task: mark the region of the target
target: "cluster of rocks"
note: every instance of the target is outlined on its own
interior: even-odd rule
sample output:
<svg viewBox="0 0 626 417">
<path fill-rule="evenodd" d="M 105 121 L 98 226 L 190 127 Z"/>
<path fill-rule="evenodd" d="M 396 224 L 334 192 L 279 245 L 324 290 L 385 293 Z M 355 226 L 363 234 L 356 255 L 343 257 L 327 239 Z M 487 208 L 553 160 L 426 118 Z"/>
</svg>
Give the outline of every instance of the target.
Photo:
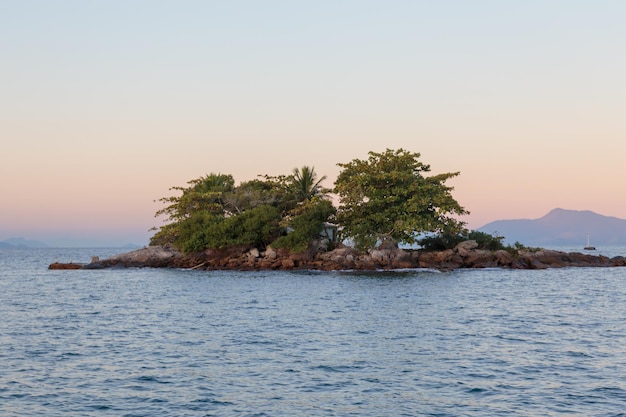
<svg viewBox="0 0 626 417">
<path fill-rule="evenodd" d="M 463 268 L 489 268 L 538 269 L 568 267 L 599 267 L 626 266 L 626 258 L 620 256 L 614 258 L 573 252 L 569 253 L 551 250 L 522 250 L 514 253 L 504 250 L 492 251 L 479 249 L 475 241 L 469 240 L 459 244 L 453 249 L 438 251 L 429 251 L 400 249 L 392 245 L 386 245 L 364 252 L 357 251 L 353 248 L 341 245 L 330 251 L 321 251 L 314 247 L 303 253 L 291 253 L 285 250 L 276 250 L 269 248 L 263 251 L 253 248 L 240 247 L 216 250 L 212 249 L 185 255 L 173 246 L 153 246 L 122 254 L 103 260 L 95 259 L 82 267 L 88 269 L 123 267 L 181 268 L 211 270 L 293 270 L 297 269 L 326 270 L 373 270 L 423 268 L 441 270 L 451 270 Z"/>
</svg>

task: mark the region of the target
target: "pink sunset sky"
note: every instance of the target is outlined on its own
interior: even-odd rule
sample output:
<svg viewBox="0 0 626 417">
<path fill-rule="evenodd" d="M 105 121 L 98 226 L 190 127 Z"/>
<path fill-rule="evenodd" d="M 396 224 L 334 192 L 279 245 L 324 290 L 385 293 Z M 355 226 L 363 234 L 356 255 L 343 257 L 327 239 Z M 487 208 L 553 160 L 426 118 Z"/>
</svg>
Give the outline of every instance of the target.
<svg viewBox="0 0 626 417">
<path fill-rule="evenodd" d="M 0 1 L 0 139 L 2 146 L 0 170 L 0 240 L 17 236 L 62 246 L 114 246 L 128 243 L 147 244 L 152 226 L 162 225 L 153 215 L 161 206 L 153 201 L 170 194 L 169 188 L 211 172 L 232 174 L 237 182 L 255 178 L 259 174 L 282 175 L 301 165 L 312 165 L 330 188 L 339 171 L 336 164 L 367 157 L 367 152 L 401 148 L 420 153 L 435 173 L 461 171 L 449 184 L 455 187 L 454 196 L 471 214 L 464 219 L 472 229 L 496 219 L 539 218 L 555 207 L 590 211 L 626 219 L 626 195 L 622 192 L 626 169 L 626 24 L 625 1 L 357 1 L 68 1 Z"/>
</svg>

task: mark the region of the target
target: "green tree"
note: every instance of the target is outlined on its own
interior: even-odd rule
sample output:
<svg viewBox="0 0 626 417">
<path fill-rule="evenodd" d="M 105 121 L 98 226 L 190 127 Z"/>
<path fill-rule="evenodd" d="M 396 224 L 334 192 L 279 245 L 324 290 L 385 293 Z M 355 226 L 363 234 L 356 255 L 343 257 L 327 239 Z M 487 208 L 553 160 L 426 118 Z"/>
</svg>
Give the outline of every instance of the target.
<svg viewBox="0 0 626 417">
<path fill-rule="evenodd" d="M 185 253 L 187 253 L 204 250 L 208 245 L 213 235 L 215 235 L 215 231 L 220 229 L 225 218 L 205 210 L 200 210 L 176 224 L 178 232 L 174 244 Z"/>
<path fill-rule="evenodd" d="M 367 160 L 356 159 L 348 163 L 338 164 L 342 169 L 335 183 L 335 191 L 341 199 L 337 214 L 337 222 L 342 228 L 342 236 L 353 240 L 358 249 L 372 248 L 379 243 L 385 242 L 413 244 L 417 241 L 419 232 L 461 231 L 464 223 L 453 217 L 469 213 L 450 195 L 453 188 L 445 185 L 446 180 L 458 176 L 458 172 L 427 176 L 423 174 L 430 172 L 430 166 L 419 161 L 420 154 L 401 149 L 395 150 L 388 149 L 381 153 L 370 152 Z"/>
<path fill-rule="evenodd" d="M 224 204 L 227 210 L 233 214 L 239 214 L 262 205 L 268 205 L 278 208 L 281 212 L 291 208 L 291 203 L 287 203 L 288 198 L 286 195 L 286 187 L 275 182 L 269 179 L 262 180 L 256 179 L 249 181 L 243 182 L 232 190 L 233 191 L 224 196 Z"/>
<path fill-rule="evenodd" d="M 189 181 L 187 187 L 174 186 L 169 189 L 177 192 L 181 195 L 165 197 L 157 200 L 167 206 L 155 212 L 155 217 L 163 217 L 166 224 L 158 228 L 152 228 L 157 231 L 150 240 L 150 245 L 160 245 L 172 243 L 179 247 L 198 247 L 202 240 L 200 236 L 204 233 L 203 224 L 207 221 L 209 215 L 223 217 L 226 213 L 224 202 L 225 196 L 234 190 L 234 178 L 230 175 L 212 173 Z M 217 221 L 212 218 L 212 222 Z"/>
<path fill-rule="evenodd" d="M 281 229 L 280 225 L 281 215 L 277 208 L 269 205 L 260 205 L 242 213 L 228 217 L 214 227 L 207 230 L 203 248 L 223 248 L 235 246 L 242 246 L 255 247 L 263 249 L 279 236 Z"/>
<path fill-rule="evenodd" d="M 233 191 L 234 187 L 234 180 L 231 175 L 217 174 L 211 173 L 211 174 L 189 181 L 190 186 L 186 187 L 171 187 L 170 190 L 180 191 L 182 195 L 161 198 L 157 201 L 168 205 L 157 211 L 155 217 L 165 216 L 167 221 L 172 221 L 176 222 L 190 217 L 195 213 L 199 211 L 209 211 L 219 214 L 224 214 L 224 206 L 223 199 L 225 194 Z"/>
<path fill-rule="evenodd" d="M 203 250 L 207 248 L 224 248 L 230 246 L 252 246 L 263 248 L 280 236 L 286 228 L 297 231 L 296 237 L 300 239 L 315 237 L 311 229 L 321 230 L 318 218 L 325 213 L 322 223 L 333 213 L 332 204 L 328 200 L 322 205 L 316 200 L 323 199 L 326 191 L 320 184 L 324 177 L 318 181 L 317 176 L 312 168 L 304 167 L 299 170 L 294 168 L 293 175 L 272 177 L 267 175 L 258 180 L 246 181 L 235 187 L 232 175 L 211 174 L 189 181 L 187 187 L 170 187 L 181 194 L 160 199 L 166 206 L 156 213 L 155 217 L 165 217 L 166 224 L 160 228 L 150 240 L 153 245 L 173 244 L 185 253 Z M 304 233 L 306 218 L 311 218 L 312 223 Z"/>
<path fill-rule="evenodd" d="M 281 216 L 277 208 L 267 205 L 260 205 L 242 213 L 227 217 L 220 216 L 207 211 L 199 211 L 179 223 L 179 234 L 174 244 L 185 253 L 200 251 L 210 247 L 218 249 L 236 246 L 264 248 L 279 236 L 281 229 L 280 224 Z"/>
<path fill-rule="evenodd" d="M 280 237 L 272 243 L 272 247 L 281 248 L 286 248 L 294 252 L 302 252 L 306 250 L 310 243 L 319 237 L 324 227 L 324 223 L 330 219 L 335 214 L 336 210 L 329 200 L 319 197 L 315 197 L 303 204 L 298 213 L 292 216 L 285 221 L 286 227 L 290 230 L 288 234 Z"/>
<path fill-rule="evenodd" d="M 324 188 L 321 184 L 326 179 L 326 175 L 318 179 L 314 167 L 303 166 L 300 168 L 294 168 L 288 182 L 291 190 L 294 194 L 297 201 L 301 202 L 312 199 L 313 197 L 326 195 L 330 190 Z"/>
</svg>

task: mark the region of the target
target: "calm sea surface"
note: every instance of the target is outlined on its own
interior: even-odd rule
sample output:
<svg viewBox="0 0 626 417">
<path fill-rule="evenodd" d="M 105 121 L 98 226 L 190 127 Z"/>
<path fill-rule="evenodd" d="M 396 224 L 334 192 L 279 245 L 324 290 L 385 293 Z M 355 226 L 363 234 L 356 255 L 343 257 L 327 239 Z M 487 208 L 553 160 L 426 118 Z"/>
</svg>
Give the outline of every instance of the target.
<svg viewBox="0 0 626 417">
<path fill-rule="evenodd" d="M 447 273 L 408 271 L 392 273 L 240 272 L 134 269 L 48 271 L 47 264 L 56 261 L 88 262 L 92 255 L 107 256 L 124 250 L 98 249 L 33 249 L 25 250 L 0 250 L 0 416 L 533 416 L 626 416 L 626 268 L 586 268 L 533 271 L 471 270 Z"/>
</svg>

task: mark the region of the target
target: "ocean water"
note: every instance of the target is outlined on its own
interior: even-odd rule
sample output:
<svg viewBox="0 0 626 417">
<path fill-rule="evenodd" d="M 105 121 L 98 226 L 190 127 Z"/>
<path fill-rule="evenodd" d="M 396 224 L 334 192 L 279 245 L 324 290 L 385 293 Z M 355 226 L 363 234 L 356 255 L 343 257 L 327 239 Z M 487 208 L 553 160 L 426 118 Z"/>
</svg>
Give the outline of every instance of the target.
<svg viewBox="0 0 626 417">
<path fill-rule="evenodd" d="M 109 249 L 31 249 L 23 250 L 0 250 L 0 416 L 523 416 L 626 416 L 626 268 L 575 268 L 532 271 L 485 269 L 442 273 L 429 271 L 369 272 L 248 272 L 130 269 L 50 271 L 45 268 L 54 260 L 83 262 L 121 252 Z"/>
</svg>

